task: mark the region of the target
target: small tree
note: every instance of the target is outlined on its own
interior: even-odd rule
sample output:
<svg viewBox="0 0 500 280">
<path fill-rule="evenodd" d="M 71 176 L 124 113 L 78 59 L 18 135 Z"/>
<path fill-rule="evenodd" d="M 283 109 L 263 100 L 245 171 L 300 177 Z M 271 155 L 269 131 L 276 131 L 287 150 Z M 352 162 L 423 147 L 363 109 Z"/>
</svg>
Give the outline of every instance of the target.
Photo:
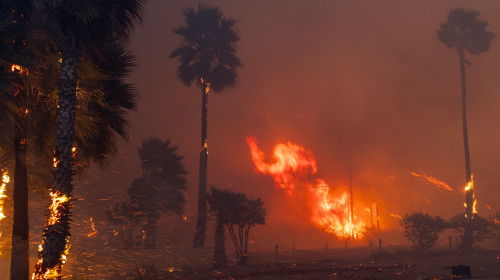
<svg viewBox="0 0 500 280">
<path fill-rule="evenodd" d="M 248 199 L 244 193 L 237 193 L 227 190 L 220 190 L 212 186 L 210 195 L 207 200 L 210 206 L 210 210 L 216 218 L 216 232 L 215 239 L 214 262 L 215 268 L 219 268 L 225 265 L 226 261 L 225 256 L 225 243 L 224 226 L 226 226 L 234 245 L 238 264 L 245 265 L 248 258 L 248 245 L 250 228 L 258 224 L 265 224 L 265 217 L 266 213 L 263 207 L 263 202 L 259 199 Z"/>
<path fill-rule="evenodd" d="M 229 233 L 234 245 L 239 265 L 246 265 L 248 258 L 248 250 L 249 234 L 250 228 L 258 224 L 264 225 L 266 212 L 262 201 L 259 199 L 245 199 L 239 207 L 239 211 L 233 213 L 231 222 L 227 225 Z M 236 235 L 235 226 L 238 230 Z"/>
<path fill-rule="evenodd" d="M 461 245 L 461 249 L 469 249 L 466 238 L 466 231 L 469 221 L 472 230 L 471 234 L 474 241 L 482 241 L 494 238 L 493 235 L 495 225 L 494 222 L 489 221 L 485 218 L 478 215 L 474 215 L 472 219 L 468 220 L 462 212 L 454 217 L 450 221 L 450 226 L 456 233 Z"/>
<path fill-rule="evenodd" d="M 413 244 L 415 248 L 418 253 L 423 253 L 425 252 L 437 244 L 439 237 L 439 233 L 446 228 L 446 224 L 444 220 L 437 216 L 432 217 L 431 215 L 420 212 L 415 212 L 411 214 L 406 214 L 400 221 L 400 223 L 403 228 L 403 235 L 409 239 Z"/>
<path fill-rule="evenodd" d="M 224 226 L 229 224 L 235 214 L 239 212 L 241 206 L 247 198 L 243 193 L 237 193 L 227 190 L 220 190 L 211 185 L 211 192 L 207 200 L 210 206 L 210 212 L 215 216 L 216 222 L 215 242 L 214 253 L 214 267 L 217 269 L 226 265 L 225 242 Z"/>
<path fill-rule="evenodd" d="M 110 210 L 106 211 L 107 220 L 114 225 L 119 227 L 120 231 L 115 235 L 119 235 L 123 243 L 125 249 L 133 249 L 135 246 L 135 237 L 134 233 L 137 227 L 139 222 L 139 218 L 134 210 L 131 206 L 129 202 L 122 201 L 116 204 Z"/>
</svg>

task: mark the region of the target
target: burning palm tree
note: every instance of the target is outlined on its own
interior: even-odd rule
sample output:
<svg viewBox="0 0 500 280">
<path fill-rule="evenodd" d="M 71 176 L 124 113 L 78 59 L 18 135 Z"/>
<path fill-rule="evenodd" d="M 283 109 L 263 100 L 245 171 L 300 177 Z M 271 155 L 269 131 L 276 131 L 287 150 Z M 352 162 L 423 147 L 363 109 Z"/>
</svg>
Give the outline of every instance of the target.
<svg viewBox="0 0 500 280">
<path fill-rule="evenodd" d="M 49 0 L 36 2 L 44 7 L 38 7 L 39 16 L 45 20 L 43 26 L 47 27 L 45 31 L 48 38 L 61 55 L 58 108 L 58 126 L 54 158 L 55 165 L 53 183 L 53 189 L 51 193 L 52 203 L 49 209 L 50 214 L 44 234 L 44 238 L 40 254 L 41 258 L 35 269 L 34 279 L 60 279 L 60 267 L 67 253 L 70 224 L 70 216 L 72 185 L 74 127 L 75 121 L 75 108 L 79 65 L 84 54 L 97 55 L 102 45 L 108 42 L 110 38 L 123 41 L 127 40 L 135 23 L 141 20 L 144 0 L 135 0 L 127 1 L 109 0 L 96 2 L 91 0 L 81 1 L 55 1 Z"/>
<path fill-rule="evenodd" d="M 466 81 L 465 66 L 471 64 L 465 58 L 466 51 L 475 55 L 488 51 L 491 40 L 494 38 L 495 34 L 486 30 L 488 23 L 479 19 L 478 20 L 479 12 L 472 10 L 466 10 L 463 8 L 457 8 L 449 11 L 448 17 L 448 21 L 441 24 L 440 29 L 437 31 L 438 39 L 449 48 L 456 48 L 459 58 L 461 78 L 462 98 L 462 119 L 465 159 L 466 182 L 467 182 L 465 203 L 466 209 L 466 216 L 469 222 L 465 230 L 463 242 L 462 246 L 464 250 L 470 250 L 473 244 L 471 221 L 475 215 L 474 206 L 474 195 L 470 162 L 468 135 L 466 111 Z"/>
</svg>

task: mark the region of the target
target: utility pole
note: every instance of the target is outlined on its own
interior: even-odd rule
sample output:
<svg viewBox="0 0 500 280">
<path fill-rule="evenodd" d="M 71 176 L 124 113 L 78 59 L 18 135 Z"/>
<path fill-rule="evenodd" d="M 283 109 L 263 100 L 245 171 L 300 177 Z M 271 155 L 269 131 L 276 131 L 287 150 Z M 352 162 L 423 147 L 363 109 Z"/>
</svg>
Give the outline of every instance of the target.
<svg viewBox="0 0 500 280">
<path fill-rule="evenodd" d="M 353 221 L 353 200 L 352 183 L 351 164 L 351 157 L 352 157 L 350 149 L 350 142 L 348 142 L 348 170 L 349 190 L 349 230 L 351 242 L 354 238 Z"/>
</svg>

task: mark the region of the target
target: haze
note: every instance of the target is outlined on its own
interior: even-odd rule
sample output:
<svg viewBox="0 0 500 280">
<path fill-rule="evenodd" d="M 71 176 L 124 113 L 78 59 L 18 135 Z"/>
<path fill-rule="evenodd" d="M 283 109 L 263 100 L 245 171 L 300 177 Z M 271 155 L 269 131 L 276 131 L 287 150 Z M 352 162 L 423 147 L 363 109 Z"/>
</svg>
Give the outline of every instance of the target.
<svg viewBox="0 0 500 280">
<path fill-rule="evenodd" d="M 414 211 L 422 211 L 448 218 L 464 211 L 462 190 L 465 185 L 464 157 L 461 125 L 459 64 L 456 52 L 438 41 L 436 31 L 451 8 L 462 7 L 479 10 L 481 19 L 489 22 L 489 29 L 497 34 L 489 51 L 478 56 L 468 56 L 471 66 L 467 67 L 468 113 L 471 161 L 479 214 L 487 217 L 490 205 L 494 211 L 499 209 L 500 161 L 500 115 L 497 108 L 500 103 L 500 47 L 498 36 L 500 32 L 500 1 L 488 1 L 229 1 L 203 1 L 208 5 L 218 5 L 225 15 L 238 20 L 241 39 L 239 55 L 243 63 L 238 86 L 221 95 L 209 95 L 208 128 L 209 155 L 208 184 L 263 198 L 268 211 L 266 227 L 257 227 L 255 238 L 262 244 L 287 243 L 290 247 L 292 240 L 302 246 L 322 247 L 326 237 L 304 217 L 289 214 L 301 212 L 301 204 L 284 203 L 283 192 L 274 188 L 272 178 L 255 171 L 245 137 L 255 135 L 266 154 L 270 154 L 275 144 L 288 141 L 301 145 L 313 152 L 318 162 L 318 177 L 323 177 L 335 193 L 347 189 L 348 150 L 350 146 L 355 209 L 362 211 L 372 203 L 377 203 L 381 209 L 381 225 L 388 230 L 399 230 L 397 220 L 389 214 L 401 215 Z M 138 57 L 138 66 L 130 79 L 136 86 L 139 97 L 138 112 L 131 114 L 130 141 L 121 143 L 120 154 L 110 164 L 110 169 L 89 177 L 75 191 L 84 195 L 83 186 L 88 186 L 110 205 L 126 197 L 126 190 L 140 173 L 137 149 L 142 139 L 153 135 L 164 139 L 171 138 L 185 157 L 186 168 L 189 173 L 186 212 L 189 228 L 194 229 L 197 195 L 201 105 L 198 87 L 186 88 L 176 77 L 177 61 L 169 58 L 170 53 L 182 40 L 171 31 L 183 22 L 182 8 L 197 7 L 198 1 L 172 1 L 150 0 L 146 6 L 143 25 L 136 30 L 130 47 Z M 412 171 L 423 172 L 449 184 L 455 191 L 445 191 L 411 176 Z M 189 246 L 193 239 L 190 235 L 184 242 Z"/>
</svg>

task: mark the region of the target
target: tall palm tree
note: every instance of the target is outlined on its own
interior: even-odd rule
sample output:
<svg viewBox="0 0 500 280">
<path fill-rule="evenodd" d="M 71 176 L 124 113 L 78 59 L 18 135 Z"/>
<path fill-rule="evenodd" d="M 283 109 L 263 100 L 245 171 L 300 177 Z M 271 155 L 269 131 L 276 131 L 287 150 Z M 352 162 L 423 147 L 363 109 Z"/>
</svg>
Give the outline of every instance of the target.
<svg viewBox="0 0 500 280">
<path fill-rule="evenodd" d="M 202 108 L 201 141 L 199 172 L 199 190 L 197 222 L 193 245 L 195 247 L 203 247 L 205 240 L 206 220 L 207 170 L 208 155 L 207 126 L 208 93 L 212 90 L 219 94 L 227 88 L 235 86 L 238 77 L 237 70 L 242 64 L 236 55 L 237 49 L 237 44 L 240 40 L 235 25 L 235 20 L 223 17 L 221 10 L 217 7 L 208 7 L 200 4 L 197 11 L 191 8 L 184 9 L 185 25 L 175 28 L 173 32 L 183 37 L 181 45 L 171 53 L 170 58 L 178 57 L 180 61 L 177 71 L 178 78 L 188 87 L 194 83 L 200 87 L 202 95 Z"/>
<path fill-rule="evenodd" d="M 28 210 L 27 160 L 27 95 L 31 91 L 28 80 L 28 71 L 26 66 L 35 53 L 27 44 L 28 38 L 28 29 L 31 11 L 29 1 L 21 1 L 3 1 L 0 7 L 0 36 L 2 53 L 0 57 L 2 61 L 2 68 L 11 72 L 11 89 L 6 99 L 11 103 L 13 116 L 8 123 L 13 124 L 10 128 L 13 132 L 12 136 L 15 166 L 14 175 L 14 187 L 13 196 L 14 206 L 12 238 L 11 279 L 29 279 L 29 233 Z"/>
<path fill-rule="evenodd" d="M 470 64 L 465 57 L 466 51 L 475 55 L 488 51 L 491 41 L 494 38 L 495 34 L 486 30 L 488 23 L 479 19 L 478 20 L 479 12 L 472 10 L 466 10 L 463 8 L 457 8 L 449 11 L 448 16 L 448 21 L 441 24 L 440 29 L 437 31 L 438 39 L 449 48 L 455 48 L 458 54 L 460 67 L 461 79 L 462 119 L 465 159 L 466 182 L 471 182 L 471 187 L 467 188 L 465 200 L 466 206 L 466 216 L 469 222 L 465 230 L 463 242 L 462 246 L 464 250 L 470 250 L 472 247 L 473 239 L 471 221 L 474 217 L 474 193 L 472 183 L 472 174 L 470 164 L 470 160 L 468 136 L 466 110 L 466 77 L 465 66 Z"/>
</svg>

